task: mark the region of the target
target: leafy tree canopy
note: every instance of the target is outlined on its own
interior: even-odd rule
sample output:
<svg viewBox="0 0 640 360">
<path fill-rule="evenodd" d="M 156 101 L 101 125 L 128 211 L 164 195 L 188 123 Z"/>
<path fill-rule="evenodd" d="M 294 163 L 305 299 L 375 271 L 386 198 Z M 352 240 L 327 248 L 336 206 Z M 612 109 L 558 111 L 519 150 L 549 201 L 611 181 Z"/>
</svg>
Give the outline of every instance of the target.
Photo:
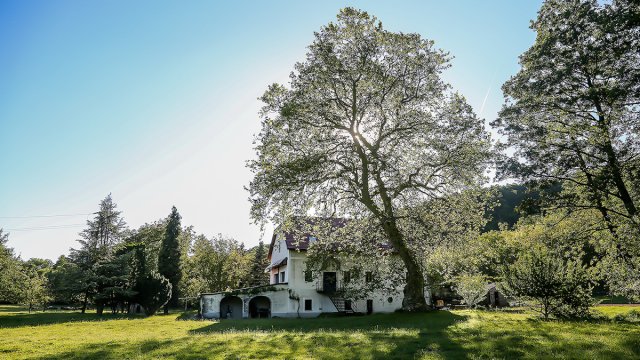
<svg viewBox="0 0 640 360">
<path fill-rule="evenodd" d="M 262 128 L 256 140 L 257 158 L 247 164 L 255 175 L 249 187 L 254 220 L 261 221 L 269 218 L 280 224 L 290 215 L 346 216 L 359 219 L 375 218 L 373 231 L 383 232 L 402 260 L 407 274 L 403 307 L 408 310 L 425 309 L 424 282 L 420 264 L 407 242 L 420 238 L 409 232 L 421 223 L 417 217 L 410 227 L 401 225 L 399 220 L 409 223 L 410 214 L 420 213 L 409 209 L 422 206 L 425 200 L 447 199 L 450 194 L 459 193 L 480 183 L 491 154 L 489 136 L 465 99 L 441 80 L 440 75 L 448 66 L 449 56 L 418 34 L 392 32 L 385 30 L 377 19 L 362 11 L 347 7 L 338 13 L 337 22 L 326 25 L 317 32 L 304 61 L 296 64 L 288 86 L 272 84 L 263 95 Z"/>
</svg>

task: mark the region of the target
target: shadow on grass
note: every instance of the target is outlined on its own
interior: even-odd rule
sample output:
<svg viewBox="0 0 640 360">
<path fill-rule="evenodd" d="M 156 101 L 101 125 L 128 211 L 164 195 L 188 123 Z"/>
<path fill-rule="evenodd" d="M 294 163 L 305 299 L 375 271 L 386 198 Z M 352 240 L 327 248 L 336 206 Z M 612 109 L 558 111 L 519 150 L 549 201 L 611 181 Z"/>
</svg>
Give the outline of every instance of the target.
<svg viewBox="0 0 640 360">
<path fill-rule="evenodd" d="M 189 331 L 188 336 L 164 340 L 151 339 L 133 344 L 94 344 L 84 346 L 56 355 L 60 358 L 71 359 L 112 359 L 134 357 L 195 359 L 212 358 L 258 358 L 262 359 L 283 358 L 354 359 L 407 359 L 431 355 L 444 359 L 469 359 L 467 352 L 448 336 L 448 328 L 456 323 L 466 321 L 468 317 L 446 312 L 436 312 L 427 314 L 396 314 L 355 317 L 304 319 L 262 319 L 227 321 L 211 324 Z"/>
<path fill-rule="evenodd" d="M 17 312 L 27 312 L 28 310 L 27 308 L 18 306 L 16 305 L 0 305 L 0 313 Z"/>
<path fill-rule="evenodd" d="M 142 319 L 143 317 L 139 315 L 117 314 L 109 314 L 98 315 L 94 313 L 84 314 L 77 312 L 33 312 L 31 313 L 18 313 L 10 315 L 4 315 L 0 317 L 0 328 L 13 328 L 29 326 L 56 324 L 74 322 L 93 322 L 126 319 Z"/>
<path fill-rule="evenodd" d="M 231 320 L 222 320 L 197 329 L 189 331 L 194 334 L 209 333 L 225 333 L 231 331 L 315 331 L 320 330 L 329 331 L 334 330 L 339 331 L 343 330 L 348 331 L 373 331 L 389 329 L 443 329 L 458 321 L 464 321 L 467 317 L 445 311 L 418 313 L 377 314 L 365 316 L 343 317 L 330 317 L 308 318 L 303 319 L 293 318 L 251 319 Z"/>
<path fill-rule="evenodd" d="M 209 358 L 259 358 L 382 359 L 438 358 L 443 359 L 498 358 L 510 359 L 523 358 L 640 358 L 640 327 L 627 325 L 582 323 L 554 321 L 547 322 L 511 315 L 469 311 L 459 312 L 440 311 L 420 314 L 399 313 L 383 315 L 306 319 L 256 319 L 193 323 L 197 328 L 176 333 L 169 338 L 160 339 L 149 337 L 130 342 L 99 342 L 79 344 L 62 352 L 48 355 L 40 358 L 91 359 L 160 358 L 198 359 Z M 107 315 L 101 319 L 94 315 L 88 315 L 97 320 L 109 319 Z"/>
<path fill-rule="evenodd" d="M 409 313 L 381 314 L 357 317 L 337 317 L 306 319 L 260 319 L 226 320 L 217 322 L 189 332 L 193 334 L 225 334 L 237 332 L 260 332 L 273 333 L 274 338 L 285 337 L 283 343 L 293 346 L 297 334 L 311 334 L 314 339 L 311 356 L 321 358 L 333 355 L 338 357 L 357 358 L 368 357 L 390 359 L 398 359 L 411 358 L 431 353 L 446 359 L 463 359 L 468 357 L 465 350 L 448 336 L 448 327 L 467 320 L 467 316 L 444 311 L 417 314 Z M 360 334 L 361 341 L 355 340 L 350 334 Z M 336 354 L 340 350 L 348 350 L 348 353 Z M 323 348 L 328 353 L 323 353 L 319 348 Z M 390 346 L 379 346 L 384 343 Z M 234 356 L 243 354 L 230 354 Z"/>
</svg>

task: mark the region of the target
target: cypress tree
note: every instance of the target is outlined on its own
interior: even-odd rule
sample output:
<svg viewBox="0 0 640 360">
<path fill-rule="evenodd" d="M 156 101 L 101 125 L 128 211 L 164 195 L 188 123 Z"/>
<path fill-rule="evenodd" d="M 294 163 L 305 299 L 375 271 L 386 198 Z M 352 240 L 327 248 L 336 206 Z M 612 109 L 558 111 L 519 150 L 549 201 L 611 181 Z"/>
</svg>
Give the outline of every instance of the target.
<svg viewBox="0 0 640 360">
<path fill-rule="evenodd" d="M 166 226 L 165 236 L 163 240 L 159 254 L 158 265 L 158 272 L 163 276 L 168 279 L 172 286 L 171 300 L 164 306 L 164 313 L 168 315 L 168 310 L 169 306 L 178 306 L 178 291 L 181 278 L 181 258 L 180 247 L 178 238 L 181 230 L 181 217 L 174 205 L 173 207 Z"/>
</svg>

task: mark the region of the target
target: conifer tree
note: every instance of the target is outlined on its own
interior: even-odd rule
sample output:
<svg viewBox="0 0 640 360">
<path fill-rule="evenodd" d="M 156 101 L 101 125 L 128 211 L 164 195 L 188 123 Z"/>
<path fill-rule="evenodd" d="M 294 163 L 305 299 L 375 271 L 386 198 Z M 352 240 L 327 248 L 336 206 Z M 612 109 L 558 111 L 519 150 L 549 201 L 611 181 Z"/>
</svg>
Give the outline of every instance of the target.
<svg viewBox="0 0 640 360">
<path fill-rule="evenodd" d="M 158 273 L 168 279 L 171 284 L 173 289 L 170 301 L 164 307 L 164 313 L 168 315 L 168 310 L 169 306 L 178 306 L 178 291 L 181 278 L 181 257 L 180 246 L 178 238 L 181 230 L 181 217 L 174 205 L 169 216 L 164 237 L 160 250 L 158 262 Z"/>
<path fill-rule="evenodd" d="M 126 224 L 112 199 L 110 193 L 106 198 L 101 201 L 99 211 L 95 213 L 94 219 L 87 221 L 87 228 L 80 233 L 81 239 L 77 241 L 81 244 L 80 249 L 71 249 L 71 259 L 78 267 L 82 273 L 82 278 L 79 282 L 78 287 L 81 291 L 83 300 L 82 311 L 84 313 L 86 309 L 88 301 L 99 291 L 96 271 L 100 265 L 110 260 L 115 246 L 121 242 L 126 234 Z"/>
<path fill-rule="evenodd" d="M 265 250 L 265 245 L 261 240 L 256 248 L 250 271 L 248 275 L 247 283 L 251 286 L 255 286 L 268 285 L 269 281 L 268 275 L 265 271 L 265 269 L 268 265 L 268 262 Z"/>
</svg>

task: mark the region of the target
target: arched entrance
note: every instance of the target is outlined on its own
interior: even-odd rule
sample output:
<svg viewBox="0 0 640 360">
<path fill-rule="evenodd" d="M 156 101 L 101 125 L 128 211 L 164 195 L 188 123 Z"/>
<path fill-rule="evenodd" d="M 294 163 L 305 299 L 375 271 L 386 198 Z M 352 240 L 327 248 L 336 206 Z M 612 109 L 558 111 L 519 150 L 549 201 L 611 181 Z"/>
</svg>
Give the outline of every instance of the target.
<svg viewBox="0 0 640 360">
<path fill-rule="evenodd" d="M 228 296 L 223 298 L 220 302 L 220 319 L 241 319 L 243 316 L 243 302 L 239 297 L 235 296 Z"/>
<path fill-rule="evenodd" d="M 249 305 L 249 316 L 252 318 L 269 318 L 271 315 L 271 303 L 269 298 L 265 296 L 256 296 L 250 300 Z"/>
</svg>

